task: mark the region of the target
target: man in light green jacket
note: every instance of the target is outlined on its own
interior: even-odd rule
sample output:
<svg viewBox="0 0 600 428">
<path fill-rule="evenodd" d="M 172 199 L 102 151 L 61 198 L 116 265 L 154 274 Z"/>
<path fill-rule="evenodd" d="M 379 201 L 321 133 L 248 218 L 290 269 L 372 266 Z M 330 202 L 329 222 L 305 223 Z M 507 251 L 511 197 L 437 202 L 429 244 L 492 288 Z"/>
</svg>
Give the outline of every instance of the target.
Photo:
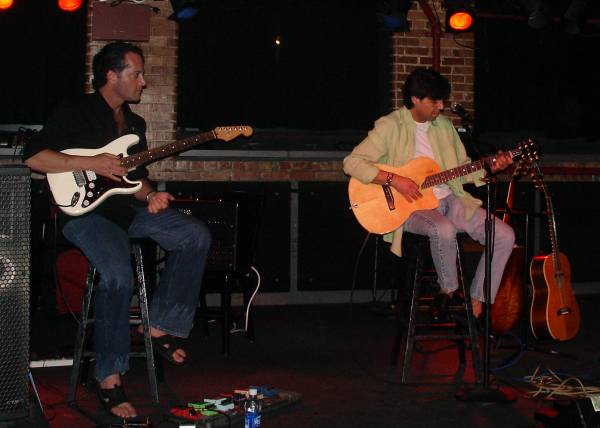
<svg viewBox="0 0 600 428">
<path fill-rule="evenodd" d="M 432 158 L 443 171 L 471 162 L 451 121 L 440 114 L 450 93 L 450 85 L 446 79 L 434 70 L 418 68 L 408 76 L 403 89 L 404 107 L 378 119 L 366 138 L 344 160 L 344 172 L 365 184 L 370 183 L 394 187 L 407 201 L 412 202 L 422 197 L 419 187 L 411 178 L 379 169 L 375 164 L 384 164 L 399 168 L 418 157 Z M 432 257 L 442 292 L 436 299 L 438 307 L 446 307 L 454 291 L 458 288 L 456 238 L 457 232 L 465 232 L 480 243 L 485 244 L 485 211 L 481 207 L 481 201 L 473 197 L 463 189 L 463 183 L 471 182 L 480 186 L 485 171 L 481 170 L 433 187 L 433 193 L 440 203 L 438 209 L 414 211 L 399 229 L 384 236 L 385 241 L 391 242 L 391 251 L 401 257 L 401 240 L 403 231 L 429 236 Z M 508 259 L 512 251 L 515 238 L 512 228 L 496 218 L 491 273 L 491 303 L 493 303 Z M 484 296 L 484 284 L 485 264 L 483 255 L 477 267 L 471 288 L 473 312 L 477 318 L 481 313 Z M 489 167 L 492 173 L 502 170 L 512 163 L 510 154 L 499 152 Z"/>
</svg>

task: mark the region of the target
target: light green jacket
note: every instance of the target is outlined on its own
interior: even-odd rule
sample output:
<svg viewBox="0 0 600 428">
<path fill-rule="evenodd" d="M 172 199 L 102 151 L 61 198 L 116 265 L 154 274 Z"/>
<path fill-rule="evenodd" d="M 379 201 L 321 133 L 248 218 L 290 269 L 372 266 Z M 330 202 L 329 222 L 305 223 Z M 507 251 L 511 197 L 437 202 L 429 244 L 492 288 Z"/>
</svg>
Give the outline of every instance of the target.
<svg viewBox="0 0 600 428">
<path fill-rule="evenodd" d="M 414 158 L 416 146 L 415 141 L 416 125 L 409 110 L 405 106 L 377 120 L 374 127 L 363 141 L 353 149 L 352 153 L 345 158 L 343 162 L 344 172 L 365 184 L 371 183 L 380 170 L 372 164 L 377 163 L 386 164 L 396 167 L 402 166 Z M 441 115 L 432 121 L 428 131 L 428 139 L 431 145 L 435 160 L 443 171 L 471 162 L 457 132 L 449 119 Z M 474 173 L 458 178 L 447 183 L 454 195 L 459 198 L 464 205 L 468 218 L 473 215 L 475 209 L 481 206 L 481 201 L 473 197 L 463 189 L 463 184 L 470 182 L 481 185 L 484 171 L 479 171 Z M 403 228 L 401 227 L 395 231 L 384 236 L 384 240 L 391 243 L 391 250 L 395 255 L 401 256 L 401 241 Z"/>
</svg>

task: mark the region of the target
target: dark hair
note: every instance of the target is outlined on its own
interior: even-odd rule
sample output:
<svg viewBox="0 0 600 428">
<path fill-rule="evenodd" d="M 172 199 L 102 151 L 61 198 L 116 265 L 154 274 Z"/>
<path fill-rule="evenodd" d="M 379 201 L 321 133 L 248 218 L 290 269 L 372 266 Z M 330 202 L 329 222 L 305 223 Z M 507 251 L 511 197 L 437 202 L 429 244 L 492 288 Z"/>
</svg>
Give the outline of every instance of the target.
<svg viewBox="0 0 600 428">
<path fill-rule="evenodd" d="M 130 43 L 124 42 L 113 42 L 106 45 L 94 56 L 92 65 L 93 73 L 93 80 L 92 82 L 93 88 L 97 90 L 105 85 L 107 81 L 106 74 L 111 70 L 118 73 L 122 71 L 126 68 L 125 59 L 125 54 L 131 52 L 140 55 L 144 62 L 144 57 L 141 48 Z"/>
<path fill-rule="evenodd" d="M 435 70 L 422 68 L 417 68 L 409 74 L 405 82 L 403 90 L 403 103 L 409 109 L 413 107 L 412 96 L 422 99 L 427 97 L 433 100 L 443 100 L 449 97 L 451 88 L 448 80 Z"/>
</svg>

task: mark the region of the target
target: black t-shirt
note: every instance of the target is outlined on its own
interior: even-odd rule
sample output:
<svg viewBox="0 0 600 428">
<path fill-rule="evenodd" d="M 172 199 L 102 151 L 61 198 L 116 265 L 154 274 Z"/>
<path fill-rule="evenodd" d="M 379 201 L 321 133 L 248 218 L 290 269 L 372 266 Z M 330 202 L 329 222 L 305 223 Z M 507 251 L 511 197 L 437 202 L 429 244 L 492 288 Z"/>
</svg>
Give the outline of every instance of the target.
<svg viewBox="0 0 600 428">
<path fill-rule="evenodd" d="M 65 102 L 54 111 L 41 132 L 36 135 L 24 149 L 22 158 L 25 160 L 45 149 L 60 151 L 73 148 L 94 149 L 102 148 L 120 136 L 113 115 L 113 111 L 99 92 L 91 93 L 78 99 Z M 134 213 L 134 206 L 144 205 L 130 194 L 124 195 L 117 194 L 108 198 L 92 211 L 103 216 L 117 224 L 126 230 L 133 219 Z M 128 105 L 124 104 L 123 109 L 127 126 L 122 135 L 129 134 L 136 134 L 139 138 L 139 142 L 128 149 L 128 154 L 131 155 L 147 149 L 147 142 L 145 137 L 146 123 L 142 117 L 132 112 Z M 143 165 L 128 174 L 127 178 L 131 180 L 137 180 L 148 177 L 148 171 Z M 68 221 L 73 218 L 60 212 L 59 221 L 62 227 Z"/>
</svg>

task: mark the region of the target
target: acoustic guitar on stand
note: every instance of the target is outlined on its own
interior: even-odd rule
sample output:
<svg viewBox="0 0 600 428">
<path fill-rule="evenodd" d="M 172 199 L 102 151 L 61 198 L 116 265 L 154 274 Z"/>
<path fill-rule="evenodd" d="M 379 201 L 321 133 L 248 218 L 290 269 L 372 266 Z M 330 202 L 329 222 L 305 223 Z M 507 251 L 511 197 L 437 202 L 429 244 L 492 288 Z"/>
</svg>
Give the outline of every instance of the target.
<svg viewBox="0 0 600 428">
<path fill-rule="evenodd" d="M 376 164 L 379 169 L 412 179 L 418 185 L 423 196 L 415 201 L 409 202 L 397 191 L 393 187 L 371 183 L 365 184 L 354 178 L 350 179 L 348 189 L 350 206 L 359 223 L 370 233 L 383 234 L 396 230 L 403 224 L 414 211 L 421 210 L 434 209 L 439 206 L 439 202 L 433 193 L 433 187 L 478 171 L 494 162 L 494 155 L 464 165 L 440 172 L 440 168 L 433 159 L 422 157 L 417 158 L 400 167 Z M 521 143 L 516 148 L 508 151 L 511 157 L 525 157 L 537 160 L 538 147 L 530 138 Z"/>
<path fill-rule="evenodd" d="M 512 252 L 507 262 L 494 303 L 491 308 L 491 329 L 494 334 L 501 335 L 509 333 L 516 325 L 525 307 L 524 279 L 526 259 L 525 249 L 523 245 L 514 244 Z M 528 174 L 532 167 L 532 159 L 521 158 L 515 167 L 508 188 L 506 200 L 506 208 L 502 220 L 504 224 L 510 224 L 511 216 L 513 212 L 515 193 L 518 179 Z"/>
<path fill-rule="evenodd" d="M 530 273 L 533 290 L 530 318 L 532 332 L 536 338 L 551 338 L 559 341 L 563 341 L 573 338 L 578 332 L 580 325 L 580 314 L 579 307 L 571 287 L 570 276 L 571 271 L 569 262 L 566 256 L 559 251 L 554 210 L 551 197 L 538 165 L 534 165 L 538 173 L 533 176 L 537 188 L 543 191 L 547 208 L 547 214 L 552 253 L 545 255 L 535 256 L 530 265 Z"/>
<path fill-rule="evenodd" d="M 52 195 L 57 206 L 65 213 L 71 216 L 77 216 L 85 214 L 93 210 L 110 196 L 117 194 L 131 194 L 137 192 L 142 186 L 141 181 L 131 181 L 124 177 L 118 182 L 97 174 L 93 171 L 83 170 L 57 173 L 48 173 L 47 178 Z M 130 172 L 142 164 L 148 164 L 189 149 L 199 144 L 218 139 L 225 141 L 230 141 L 242 135 L 248 137 L 254 132 L 250 126 L 228 126 L 226 127 L 218 127 L 211 131 L 200 134 L 152 149 L 140 152 L 130 156 L 127 153 L 127 149 L 139 142 L 139 137 L 134 134 L 125 135 L 116 139 L 99 149 L 69 149 L 61 152 L 66 154 L 81 156 L 93 156 L 105 153 L 109 153 L 121 157 L 121 165 Z"/>
</svg>

